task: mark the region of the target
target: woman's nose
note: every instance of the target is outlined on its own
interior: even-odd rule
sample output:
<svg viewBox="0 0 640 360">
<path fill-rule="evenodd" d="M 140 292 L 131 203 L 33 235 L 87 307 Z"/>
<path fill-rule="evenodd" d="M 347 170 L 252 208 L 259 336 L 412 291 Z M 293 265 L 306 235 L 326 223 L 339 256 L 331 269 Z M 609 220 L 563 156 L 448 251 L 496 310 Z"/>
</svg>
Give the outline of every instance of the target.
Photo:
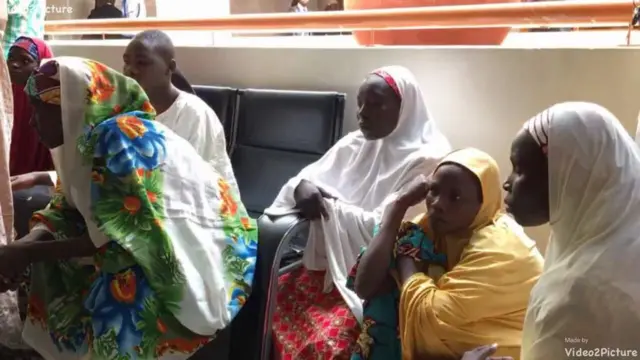
<svg viewBox="0 0 640 360">
<path fill-rule="evenodd" d="M 125 65 L 123 70 L 123 74 L 130 77 L 133 77 L 134 73 L 132 67 Z"/>
<path fill-rule="evenodd" d="M 438 196 L 433 198 L 429 205 L 430 206 L 432 210 L 431 212 L 434 212 L 439 213 L 443 211 L 443 202 L 441 198 L 441 197 Z"/>
<path fill-rule="evenodd" d="M 510 177 L 503 183 L 502 187 L 504 191 L 510 191 L 511 187 L 511 181 Z"/>
</svg>

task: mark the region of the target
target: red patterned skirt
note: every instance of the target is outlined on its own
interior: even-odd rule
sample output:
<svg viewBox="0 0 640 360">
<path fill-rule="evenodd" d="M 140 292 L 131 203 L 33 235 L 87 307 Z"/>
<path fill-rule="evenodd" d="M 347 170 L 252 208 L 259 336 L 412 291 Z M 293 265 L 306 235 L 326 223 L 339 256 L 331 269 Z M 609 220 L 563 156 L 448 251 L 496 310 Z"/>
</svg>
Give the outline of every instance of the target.
<svg viewBox="0 0 640 360">
<path fill-rule="evenodd" d="M 359 325 L 355 317 L 336 288 L 327 294 L 323 292 L 325 271 L 310 271 L 302 267 L 292 272 L 281 276 L 278 283 L 277 306 L 273 319 L 273 325 L 275 358 L 283 360 L 346 360 L 350 358 L 360 331 Z"/>
</svg>

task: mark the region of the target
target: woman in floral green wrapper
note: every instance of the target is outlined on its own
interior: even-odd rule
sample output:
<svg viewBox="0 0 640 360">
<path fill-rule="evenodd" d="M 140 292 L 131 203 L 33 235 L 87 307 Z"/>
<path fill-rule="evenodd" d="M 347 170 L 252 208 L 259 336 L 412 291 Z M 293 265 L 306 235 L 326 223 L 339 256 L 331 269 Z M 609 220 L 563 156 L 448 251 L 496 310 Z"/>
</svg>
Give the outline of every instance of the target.
<svg viewBox="0 0 640 360">
<path fill-rule="evenodd" d="M 95 360 L 186 359 L 229 324 L 249 296 L 256 262 L 257 230 L 236 193 L 232 192 L 224 178 L 214 172 L 187 142 L 154 120 L 155 113 L 145 94 L 136 82 L 99 63 L 82 58 L 64 57 L 47 61 L 29 80 L 26 89 L 33 103 L 36 115 L 33 121 L 43 143 L 50 148 L 59 179 L 55 195 L 48 208 L 34 215 L 31 233 L 22 239 L 0 249 L 0 273 L 4 289 L 13 288 L 27 268 L 31 269 L 29 308 L 23 338 L 48 360 L 90 359 Z"/>
</svg>

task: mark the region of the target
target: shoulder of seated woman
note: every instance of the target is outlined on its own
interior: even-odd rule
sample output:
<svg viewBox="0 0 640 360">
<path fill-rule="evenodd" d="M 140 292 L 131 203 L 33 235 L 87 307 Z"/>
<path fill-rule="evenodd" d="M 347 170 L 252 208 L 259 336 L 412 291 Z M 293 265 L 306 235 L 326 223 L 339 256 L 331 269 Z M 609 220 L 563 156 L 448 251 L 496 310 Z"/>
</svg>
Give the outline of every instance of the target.
<svg viewBox="0 0 640 360">
<path fill-rule="evenodd" d="M 499 254 L 513 259 L 514 260 L 530 257 L 532 249 L 527 243 L 530 239 L 524 239 L 518 233 L 507 227 L 501 226 L 488 226 L 474 233 L 467 246 L 463 251 L 462 258 L 471 255 L 475 257 L 494 256 Z"/>
<path fill-rule="evenodd" d="M 358 146 L 362 144 L 366 141 L 360 131 L 353 131 L 348 133 L 338 140 L 332 147 L 332 149 L 337 148 L 344 147 L 347 145 L 358 145 Z"/>
</svg>

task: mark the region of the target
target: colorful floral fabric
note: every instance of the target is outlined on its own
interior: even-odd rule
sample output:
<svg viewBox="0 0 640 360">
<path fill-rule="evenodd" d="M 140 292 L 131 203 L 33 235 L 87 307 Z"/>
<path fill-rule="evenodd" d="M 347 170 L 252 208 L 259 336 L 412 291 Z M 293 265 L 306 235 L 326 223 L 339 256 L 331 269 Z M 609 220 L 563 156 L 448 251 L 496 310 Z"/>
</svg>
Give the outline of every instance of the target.
<svg viewBox="0 0 640 360">
<path fill-rule="evenodd" d="M 61 146 L 65 158 L 54 159 L 60 180 L 48 209 L 35 213 L 33 220 L 34 229 L 45 229 L 53 233 L 56 240 L 88 234 L 99 250 L 91 261 L 63 261 L 32 265 L 28 315 L 25 327 L 25 340 L 48 359 L 65 360 L 81 359 L 88 354 L 92 360 L 186 359 L 215 337 L 215 333 L 228 325 L 242 307 L 251 291 L 257 252 L 257 228 L 239 199 L 239 194 L 232 192 L 224 179 L 213 171 L 186 142 L 154 120 L 155 113 L 142 89 L 132 80 L 97 62 L 76 58 L 61 58 L 42 66 L 40 72 L 29 80 L 27 88 L 30 95 L 42 101 L 69 107 L 68 117 L 61 120 L 66 134 L 78 128 L 78 135 Z M 85 94 L 72 105 L 65 96 L 74 93 Z M 77 87 L 83 85 L 87 91 L 78 93 Z M 52 81 L 69 78 L 69 83 Z M 73 113 L 73 109 L 82 109 L 81 113 Z"/>
<path fill-rule="evenodd" d="M 356 349 L 351 356 L 351 360 L 402 360 L 400 337 L 398 330 L 399 321 L 398 310 L 400 291 L 396 288 L 389 293 L 380 295 L 365 302 L 364 307 L 362 329 L 357 341 Z M 436 252 L 433 241 L 429 239 L 421 227 L 411 222 L 404 222 L 399 229 L 390 270 L 395 268 L 395 260 L 397 256 L 410 256 L 418 261 L 441 266 L 446 266 L 446 255 Z M 356 264 L 351 271 L 347 280 L 347 287 L 353 290 L 360 260 L 366 249 L 362 249 Z M 374 235 L 380 228 L 376 227 Z"/>
<path fill-rule="evenodd" d="M 50 58 L 54 56 L 50 48 L 45 41 L 37 38 L 33 38 L 26 36 L 19 36 L 11 46 L 11 47 L 17 47 L 21 48 L 27 52 L 36 62 L 40 62 L 41 59 Z"/>
</svg>

